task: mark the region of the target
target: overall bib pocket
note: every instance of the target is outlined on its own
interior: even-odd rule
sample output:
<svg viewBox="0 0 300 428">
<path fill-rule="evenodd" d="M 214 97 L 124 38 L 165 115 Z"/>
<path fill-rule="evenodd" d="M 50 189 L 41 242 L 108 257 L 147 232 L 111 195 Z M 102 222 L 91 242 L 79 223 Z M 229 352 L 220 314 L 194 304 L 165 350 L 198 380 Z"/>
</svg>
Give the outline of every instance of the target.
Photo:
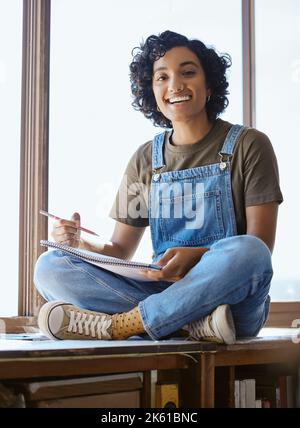
<svg viewBox="0 0 300 428">
<path fill-rule="evenodd" d="M 173 194 L 168 197 L 160 197 L 159 203 L 160 207 L 160 214 L 159 222 L 162 235 L 165 241 L 171 241 L 183 246 L 201 246 L 225 237 L 225 231 L 222 214 L 221 190 L 217 189 L 212 189 L 205 192 L 195 192 L 188 194 L 179 195 Z"/>
</svg>

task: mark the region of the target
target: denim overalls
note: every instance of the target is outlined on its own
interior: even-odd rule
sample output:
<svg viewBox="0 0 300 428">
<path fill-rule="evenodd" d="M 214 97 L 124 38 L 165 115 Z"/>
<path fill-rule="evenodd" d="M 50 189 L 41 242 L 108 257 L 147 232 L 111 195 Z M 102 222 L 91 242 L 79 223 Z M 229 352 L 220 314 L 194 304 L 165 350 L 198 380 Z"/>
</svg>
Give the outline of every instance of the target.
<svg viewBox="0 0 300 428">
<path fill-rule="evenodd" d="M 34 279 L 37 289 L 46 300 L 60 300 L 88 309 L 111 314 L 124 312 L 138 306 L 145 330 L 152 339 L 160 339 L 176 331 L 189 322 L 195 321 L 209 314 L 220 304 L 230 304 L 235 324 L 237 337 L 244 336 L 255 336 L 263 325 L 267 317 L 270 299 L 268 295 L 272 273 L 271 256 L 268 247 L 259 239 L 253 236 L 237 234 L 231 187 L 230 160 L 236 142 L 243 128 L 239 126 L 233 126 L 230 130 L 220 153 L 220 163 L 178 171 L 163 172 L 163 148 L 165 132 L 154 137 L 152 161 L 153 172 L 149 205 L 149 219 L 154 252 L 152 260 L 157 261 L 168 248 L 185 246 L 210 248 L 196 265 L 180 280 L 174 283 L 163 281 L 138 281 L 115 274 L 58 251 L 49 251 L 41 255 L 36 264 Z"/>
<path fill-rule="evenodd" d="M 182 246 L 210 248 L 213 243 L 223 238 L 233 236 L 237 234 L 231 186 L 230 161 L 235 144 L 243 130 L 243 126 L 235 125 L 229 131 L 219 154 L 220 158 L 219 163 L 179 171 L 159 172 L 164 168 L 163 155 L 163 148 L 166 133 L 161 133 L 154 138 L 152 148 L 152 165 L 153 173 L 151 185 L 149 219 L 155 260 L 169 248 Z"/>
</svg>

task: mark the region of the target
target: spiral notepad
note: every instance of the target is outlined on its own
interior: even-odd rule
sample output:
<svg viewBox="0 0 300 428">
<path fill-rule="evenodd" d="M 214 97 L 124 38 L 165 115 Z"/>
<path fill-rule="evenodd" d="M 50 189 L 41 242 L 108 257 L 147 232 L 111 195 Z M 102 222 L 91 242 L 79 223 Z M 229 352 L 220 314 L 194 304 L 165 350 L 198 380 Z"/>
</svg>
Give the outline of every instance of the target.
<svg viewBox="0 0 300 428">
<path fill-rule="evenodd" d="M 67 254 L 77 257 L 82 260 L 120 275 L 135 279 L 146 281 L 151 281 L 143 276 L 138 270 L 160 270 L 161 267 L 153 264 L 149 264 L 140 262 L 130 261 L 122 259 L 112 257 L 89 251 L 71 247 L 63 244 L 59 244 L 54 242 L 45 240 L 41 240 L 40 244 L 45 247 L 48 247 L 60 250 Z"/>
</svg>

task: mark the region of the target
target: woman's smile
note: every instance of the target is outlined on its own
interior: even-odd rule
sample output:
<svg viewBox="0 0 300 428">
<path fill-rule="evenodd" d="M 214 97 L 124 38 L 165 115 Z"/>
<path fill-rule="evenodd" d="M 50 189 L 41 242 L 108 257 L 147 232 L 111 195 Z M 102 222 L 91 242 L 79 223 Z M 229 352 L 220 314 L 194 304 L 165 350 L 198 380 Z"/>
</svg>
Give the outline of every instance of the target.
<svg viewBox="0 0 300 428">
<path fill-rule="evenodd" d="M 179 106 L 184 105 L 192 99 L 192 96 L 190 95 L 181 95 L 179 96 L 173 96 L 166 100 L 166 104 L 167 103 L 175 107 Z"/>
</svg>

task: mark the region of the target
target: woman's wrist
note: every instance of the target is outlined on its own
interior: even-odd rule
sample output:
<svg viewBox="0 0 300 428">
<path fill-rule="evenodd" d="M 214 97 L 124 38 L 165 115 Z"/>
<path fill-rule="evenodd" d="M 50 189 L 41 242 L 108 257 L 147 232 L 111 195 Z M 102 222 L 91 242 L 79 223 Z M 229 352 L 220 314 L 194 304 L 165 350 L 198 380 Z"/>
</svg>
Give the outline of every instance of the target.
<svg viewBox="0 0 300 428">
<path fill-rule="evenodd" d="M 203 247 L 197 247 L 194 249 L 198 250 L 200 255 L 202 255 L 208 251 L 209 251 L 209 248 Z"/>
<path fill-rule="evenodd" d="M 90 251 L 94 251 L 91 249 L 91 245 L 82 238 L 80 238 L 79 241 L 78 248 L 81 249 Z"/>
</svg>

